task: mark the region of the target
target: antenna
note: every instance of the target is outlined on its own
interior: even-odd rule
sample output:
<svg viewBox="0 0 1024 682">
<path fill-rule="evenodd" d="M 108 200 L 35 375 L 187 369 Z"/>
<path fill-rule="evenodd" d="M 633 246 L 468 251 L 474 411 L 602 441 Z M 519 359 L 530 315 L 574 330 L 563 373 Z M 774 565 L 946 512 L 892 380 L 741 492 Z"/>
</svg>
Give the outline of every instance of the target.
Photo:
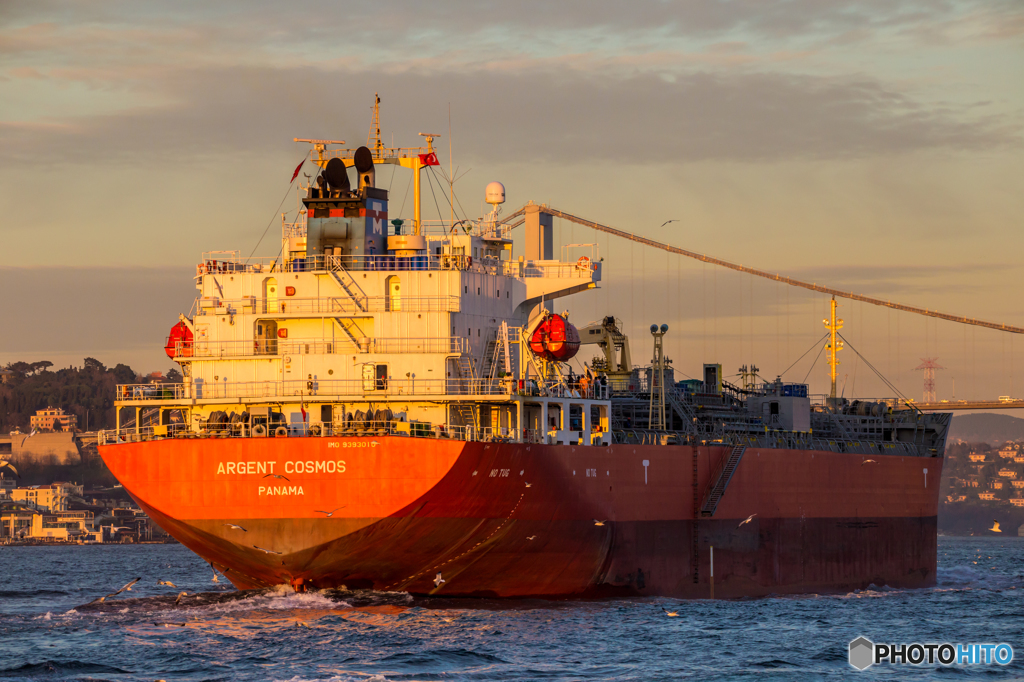
<svg viewBox="0 0 1024 682">
<path fill-rule="evenodd" d="M 309 139 L 307 138 L 293 138 L 293 142 L 300 142 L 312 144 L 317 152 L 318 156 L 317 164 L 323 166 L 324 154 L 327 145 L 338 144 L 345 144 L 344 140 Z"/>
<path fill-rule="evenodd" d="M 432 144 L 434 139 L 442 137 L 440 134 L 426 133 L 421 132 L 417 135 L 424 137 L 427 143 L 428 147 L 428 153 L 434 151 Z"/>
</svg>

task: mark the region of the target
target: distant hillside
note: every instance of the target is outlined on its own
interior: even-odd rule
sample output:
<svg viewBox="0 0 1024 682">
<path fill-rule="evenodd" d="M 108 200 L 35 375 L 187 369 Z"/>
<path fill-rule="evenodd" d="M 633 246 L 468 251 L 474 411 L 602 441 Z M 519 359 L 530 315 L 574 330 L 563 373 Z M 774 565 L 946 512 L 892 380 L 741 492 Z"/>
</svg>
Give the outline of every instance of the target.
<svg viewBox="0 0 1024 682">
<path fill-rule="evenodd" d="M 992 445 L 999 445 L 1006 441 L 1024 439 L 1024 418 L 1014 417 L 1006 414 L 984 413 L 971 414 L 954 416 L 948 438 L 952 441 L 957 439 L 970 443 L 988 443 Z"/>
</svg>

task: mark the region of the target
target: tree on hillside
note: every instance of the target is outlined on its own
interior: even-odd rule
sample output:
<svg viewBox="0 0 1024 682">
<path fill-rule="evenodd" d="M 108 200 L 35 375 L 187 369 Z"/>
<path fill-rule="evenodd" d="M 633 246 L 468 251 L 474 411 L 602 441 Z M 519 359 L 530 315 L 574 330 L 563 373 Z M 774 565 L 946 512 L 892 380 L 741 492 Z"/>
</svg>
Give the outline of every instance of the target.
<svg viewBox="0 0 1024 682">
<path fill-rule="evenodd" d="M 70 367 L 49 372 L 52 363 L 47 361 L 34 363 L 17 362 L 8 364 L 8 368 L 16 374 L 0 386 L 0 432 L 9 431 L 16 427 L 24 430 L 29 428 L 30 418 L 38 410 L 51 406 L 56 407 L 76 416 L 80 428 L 112 428 L 114 424 L 114 402 L 116 385 L 120 383 L 134 383 L 138 379 L 135 371 L 122 363 L 110 370 L 93 358 L 86 358 L 82 368 Z"/>
<path fill-rule="evenodd" d="M 35 374 L 47 371 L 50 367 L 54 366 L 52 362 L 44 360 L 30 364 L 31 372 Z"/>
<path fill-rule="evenodd" d="M 83 369 L 93 371 L 102 372 L 106 371 L 106 367 L 99 361 L 94 358 L 88 357 L 84 359 Z"/>
</svg>

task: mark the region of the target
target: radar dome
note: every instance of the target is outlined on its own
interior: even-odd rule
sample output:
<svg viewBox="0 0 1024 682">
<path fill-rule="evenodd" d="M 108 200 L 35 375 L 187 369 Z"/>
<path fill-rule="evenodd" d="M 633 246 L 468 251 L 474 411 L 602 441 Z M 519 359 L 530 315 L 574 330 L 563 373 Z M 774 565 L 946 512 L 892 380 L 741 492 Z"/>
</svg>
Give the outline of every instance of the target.
<svg viewBox="0 0 1024 682">
<path fill-rule="evenodd" d="M 503 204 L 505 201 L 505 190 L 504 185 L 500 182 L 495 181 L 488 184 L 485 190 L 485 199 L 486 203 L 493 205 Z"/>
</svg>

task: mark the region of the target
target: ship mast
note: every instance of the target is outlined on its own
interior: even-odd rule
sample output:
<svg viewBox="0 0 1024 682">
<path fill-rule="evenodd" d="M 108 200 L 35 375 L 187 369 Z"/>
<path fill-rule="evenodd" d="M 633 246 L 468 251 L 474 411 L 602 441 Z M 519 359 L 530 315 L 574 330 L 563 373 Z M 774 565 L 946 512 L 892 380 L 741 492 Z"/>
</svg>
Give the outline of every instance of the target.
<svg viewBox="0 0 1024 682">
<path fill-rule="evenodd" d="M 836 314 L 838 306 L 834 296 L 831 298 L 830 312 L 830 319 L 822 320 L 829 332 L 829 340 L 825 346 L 828 352 L 827 361 L 830 367 L 830 373 L 831 389 L 830 393 L 831 405 L 835 408 L 836 398 L 836 384 L 839 361 L 837 358 L 837 352 L 843 349 L 843 342 L 837 339 L 838 332 L 843 326 L 843 319 L 837 319 Z"/>
<path fill-rule="evenodd" d="M 384 145 L 381 139 L 380 116 L 380 101 L 379 93 L 375 93 L 375 101 L 373 107 L 373 112 L 370 130 L 368 136 L 367 143 L 367 147 L 371 149 L 374 159 L 382 159 L 384 155 Z"/>
</svg>

